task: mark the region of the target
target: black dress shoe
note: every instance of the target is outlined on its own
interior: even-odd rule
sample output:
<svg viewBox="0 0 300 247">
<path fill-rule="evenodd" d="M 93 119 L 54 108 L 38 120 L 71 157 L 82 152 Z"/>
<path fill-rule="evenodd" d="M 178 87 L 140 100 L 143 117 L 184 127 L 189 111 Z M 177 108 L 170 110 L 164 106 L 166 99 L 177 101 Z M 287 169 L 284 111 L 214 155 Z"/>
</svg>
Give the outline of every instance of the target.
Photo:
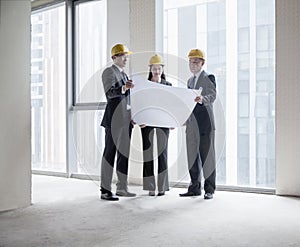
<svg viewBox="0 0 300 247">
<path fill-rule="evenodd" d="M 117 190 L 116 193 L 117 196 L 130 197 L 134 197 L 137 195 L 134 193 L 132 193 L 125 190 Z"/>
<path fill-rule="evenodd" d="M 120 199 L 116 196 L 112 194 L 114 193 L 108 192 L 106 193 L 102 193 L 101 195 L 101 199 L 111 201 L 117 201 Z"/>
<path fill-rule="evenodd" d="M 188 192 L 180 194 L 178 195 L 181 197 L 188 197 L 195 196 L 199 196 L 202 194 L 200 193 L 196 193 L 188 191 Z"/>
<path fill-rule="evenodd" d="M 213 194 L 211 193 L 205 193 L 204 198 L 205 199 L 213 199 Z"/>
<path fill-rule="evenodd" d="M 158 193 L 157 196 L 164 196 L 166 194 L 164 193 L 166 192 L 162 191 Z"/>
</svg>

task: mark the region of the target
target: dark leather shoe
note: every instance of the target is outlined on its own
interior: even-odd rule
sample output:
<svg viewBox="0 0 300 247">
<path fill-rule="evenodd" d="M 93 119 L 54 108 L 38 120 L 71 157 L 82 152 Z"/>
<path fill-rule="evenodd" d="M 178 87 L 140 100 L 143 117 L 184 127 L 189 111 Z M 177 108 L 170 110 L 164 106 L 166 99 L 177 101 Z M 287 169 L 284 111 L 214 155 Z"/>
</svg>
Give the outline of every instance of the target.
<svg viewBox="0 0 300 247">
<path fill-rule="evenodd" d="M 106 193 L 102 193 L 101 195 L 101 199 L 111 201 L 117 201 L 120 199 L 116 196 L 112 194 L 114 193 L 108 192 Z"/>
<path fill-rule="evenodd" d="M 211 193 L 205 193 L 204 198 L 205 199 L 213 199 L 213 194 Z"/>
<path fill-rule="evenodd" d="M 166 194 L 164 193 L 166 192 L 162 191 L 158 193 L 157 196 L 164 196 Z"/>
<path fill-rule="evenodd" d="M 188 197 L 195 196 L 199 196 L 202 194 L 200 193 L 189 192 L 188 190 L 188 192 L 180 194 L 178 195 L 181 197 Z"/>
<path fill-rule="evenodd" d="M 116 193 L 117 196 L 128 197 L 134 197 L 137 195 L 134 193 L 132 193 L 125 190 L 117 190 Z"/>
</svg>

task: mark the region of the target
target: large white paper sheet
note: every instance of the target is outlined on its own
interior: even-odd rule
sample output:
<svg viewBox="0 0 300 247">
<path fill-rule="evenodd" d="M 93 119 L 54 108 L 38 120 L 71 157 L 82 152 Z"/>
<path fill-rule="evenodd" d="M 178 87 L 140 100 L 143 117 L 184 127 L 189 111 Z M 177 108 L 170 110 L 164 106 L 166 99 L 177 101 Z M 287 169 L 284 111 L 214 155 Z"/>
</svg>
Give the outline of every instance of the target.
<svg viewBox="0 0 300 247">
<path fill-rule="evenodd" d="M 169 128 L 174 127 L 179 127 L 185 124 L 186 121 L 190 115 L 196 103 L 194 100 L 196 96 L 201 94 L 201 90 L 195 90 L 184 88 L 173 87 L 149 81 L 139 76 L 132 76 L 132 80 L 135 86 L 131 91 L 131 106 L 132 118 L 138 125 L 145 124 L 148 126 L 161 127 L 165 127 Z"/>
</svg>

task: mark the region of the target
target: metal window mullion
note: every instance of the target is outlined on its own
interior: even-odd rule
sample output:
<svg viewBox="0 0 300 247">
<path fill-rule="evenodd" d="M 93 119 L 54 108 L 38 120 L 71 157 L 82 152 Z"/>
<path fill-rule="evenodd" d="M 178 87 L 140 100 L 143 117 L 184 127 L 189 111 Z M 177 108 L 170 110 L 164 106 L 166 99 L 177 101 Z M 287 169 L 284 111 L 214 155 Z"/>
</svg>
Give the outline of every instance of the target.
<svg viewBox="0 0 300 247">
<path fill-rule="evenodd" d="M 64 0 L 55 0 L 41 1 L 35 0 L 37 1 L 32 1 L 31 4 L 31 11 L 34 12 L 41 10 L 43 11 L 48 9 L 49 8 L 53 8 L 53 6 L 57 6 L 58 4 L 62 4 L 66 1 Z"/>
<path fill-rule="evenodd" d="M 66 141 L 67 139 L 66 146 L 67 153 L 66 156 L 66 172 L 69 178 L 73 170 L 75 169 L 71 169 L 77 166 L 76 158 L 76 151 L 73 138 L 72 139 L 73 133 L 73 124 L 74 113 L 70 109 L 72 108 L 74 99 L 73 95 L 74 81 L 73 83 L 74 73 L 74 61 L 73 56 L 74 58 L 73 35 L 73 0 L 66 0 L 66 109 Z"/>
</svg>

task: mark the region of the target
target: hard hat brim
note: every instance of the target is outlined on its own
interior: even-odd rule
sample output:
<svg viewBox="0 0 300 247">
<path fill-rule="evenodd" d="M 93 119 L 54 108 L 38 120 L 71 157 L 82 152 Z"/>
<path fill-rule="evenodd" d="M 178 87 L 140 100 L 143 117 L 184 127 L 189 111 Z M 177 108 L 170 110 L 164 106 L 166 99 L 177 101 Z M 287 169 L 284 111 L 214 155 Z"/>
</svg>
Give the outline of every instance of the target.
<svg viewBox="0 0 300 247">
<path fill-rule="evenodd" d="M 203 57 L 195 55 L 196 56 L 188 56 L 188 58 L 199 58 L 205 60 Z"/>
<path fill-rule="evenodd" d="M 119 52 L 112 55 L 112 56 L 116 56 L 120 54 L 124 54 L 129 55 L 133 53 L 131 51 L 127 51 L 123 52 L 124 51 L 120 52 Z"/>
<path fill-rule="evenodd" d="M 160 65 L 164 66 L 164 64 L 162 63 L 153 63 L 149 64 L 149 66 L 154 65 Z"/>
</svg>

